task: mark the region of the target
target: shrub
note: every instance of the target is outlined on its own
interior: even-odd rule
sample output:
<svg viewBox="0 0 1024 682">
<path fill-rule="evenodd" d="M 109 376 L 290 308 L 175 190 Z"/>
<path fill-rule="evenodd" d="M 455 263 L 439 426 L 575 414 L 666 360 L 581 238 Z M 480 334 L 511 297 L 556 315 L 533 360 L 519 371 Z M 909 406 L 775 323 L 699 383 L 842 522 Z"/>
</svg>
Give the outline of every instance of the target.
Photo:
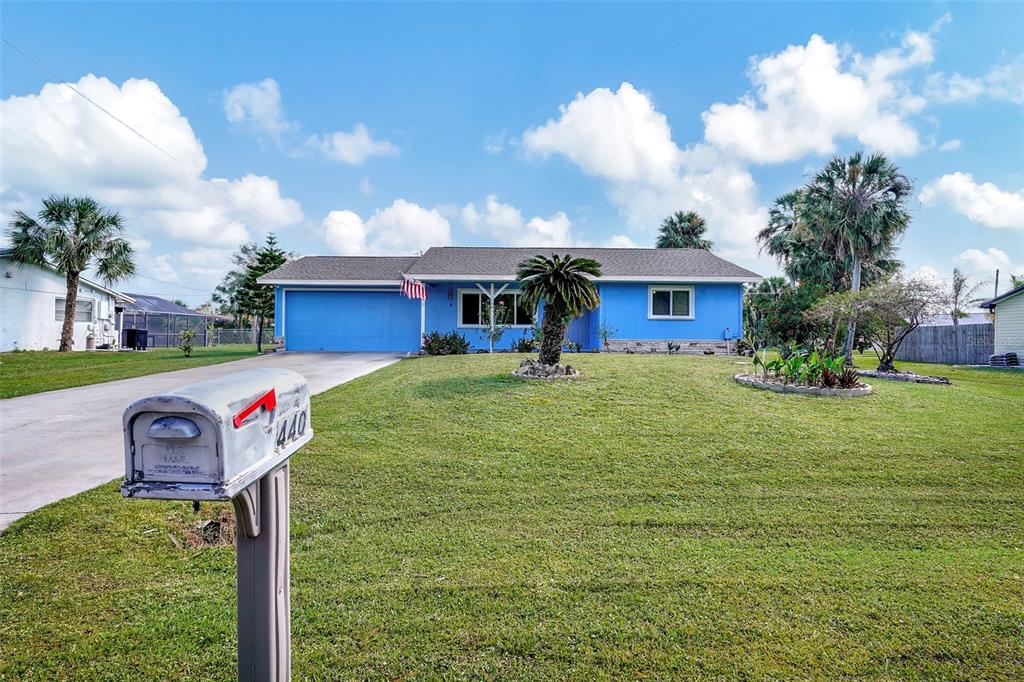
<svg viewBox="0 0 1024 682">
<path fill-rule="evenodd" d="M 529 353 L 538 350 L 539 346 L 538 342 L 532 336 L 524 335 L 511 343 L 511 348 L 513 352 L 522 353 Z"/>
<path fill-rule="evenodd" d="M 466 354 L 469 349 L 469 343 L 464 336 L 454 331 L 446 334 L 437 331 L 433 331 L 423 336 L 422 350 L 429 355 L 449 355 Z"/>
<path fill-rule="evenodd" d="M 609 340 L 616 334 L 617 330 L 606 323 L 601 323 L 597 329 L 597 333 L 602 343 L 602 348 L 607 351 L 609 348 Z"/>
<path fill-rule="evenodd" d="M 808 353 L 805 349 L 798 347 L 789 347 L 787 357 L 778 357 L 767 361 L 763 353 L 753 355 L 753 365 L 760 369 L 762 377 L 766 380 L 772 379 L 779 380 L 785 384 L 795 384 L 831 388 L 855 388 L 861 385 L 857 369 L 850 367 L 845 367 L 843 357 L 815 351 Z"/>
<path fill-rule="evenodd" d="M 185 330 L 180 333 L 180 340 L 178 348 L 184 353 L 185 357 L 191 357 L 194 348 L 193 343 L 196 333 L 194 330 Z"/>
</svg>

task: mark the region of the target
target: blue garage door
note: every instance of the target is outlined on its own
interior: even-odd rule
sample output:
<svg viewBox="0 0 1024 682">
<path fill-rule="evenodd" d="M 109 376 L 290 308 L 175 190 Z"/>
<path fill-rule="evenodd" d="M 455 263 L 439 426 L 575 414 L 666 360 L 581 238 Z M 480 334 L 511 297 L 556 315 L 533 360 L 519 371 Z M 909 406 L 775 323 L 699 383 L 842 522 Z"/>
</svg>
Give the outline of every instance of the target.
<svg viewBox="0 0 1024 682">
<path fill-rule="evenodd" d="M 285 295 L 285 341 L 287 349 L 298 351 L 415 351 L 419 349 L 419 302 L 403 297 L 399 292 L 287 291 Z"/>
</svg>

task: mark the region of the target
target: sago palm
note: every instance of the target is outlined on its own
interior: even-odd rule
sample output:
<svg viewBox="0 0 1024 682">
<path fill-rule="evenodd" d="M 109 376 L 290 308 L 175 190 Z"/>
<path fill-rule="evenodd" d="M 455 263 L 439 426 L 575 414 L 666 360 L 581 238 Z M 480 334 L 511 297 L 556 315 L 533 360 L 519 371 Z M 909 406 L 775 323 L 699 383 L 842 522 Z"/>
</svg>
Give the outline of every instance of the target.
<svg viewBox="0 0 1024 682">
<path fill-rule="evenodd" d="M 656 244 L 656 248 L 690 248 L 701 249 L 710 251 L 713 245 L 711 241 L 703 237 L 707 228 L 705 220 L 698 214 L 692 211 L 686 212 L 678 211 L 664 219 L 660 227 Z"/>
<path fill-rule="evenodd" d="M 104 209 L 92 198 L 53 195 L 43 200 L 42 208 L 34 219 L 22 211 L 16 211 L 7 234 L 12 246 L 11 257 L 15 262 L 50 267 L 64 274 L 66 282 L 65 308 L 59 351 L 72 350 L 76 304 L 81 273 L 92 267 L 108 285 L 135 273 L 134 250 L 123 236 L 123 222 L 119 213 Z"/>
<path fill-rule="evenodd" d="M 600 277 L 600 263 L 593 259 L 554 255 L 536 255 L 519 263 L 517 275 L 525 306 L 535 309 L 540 303 L 544 302 L 539 360 L 542 364 L 553 365 L 559 363 L 562 344 L 568 322 L 585 311 L 596 308 L 600 302 L 597 289 L 590 277 Z"/>
<path fill-rule="evenodd" d="M 850 290 L 860 290 L 864 264 L 891 258 L 897 240 L 907 229 L 911 217 L 905 205 L 913 193 L 912 183 L 897 167 L 882 154 L 872 154 L 866 158 L 859 152 L 847 157 L 835 157 L 817 174 L 804 190 L 805 213 L 808 222 L 814 225 L 821 237 L 820 247 L 833 251 L 836 262 L 850 261 Z M 844 353 L 847 364 L 852 363 L 852 350 L 856 329 L 853 319 L 848 321 Z"/>
</svg>

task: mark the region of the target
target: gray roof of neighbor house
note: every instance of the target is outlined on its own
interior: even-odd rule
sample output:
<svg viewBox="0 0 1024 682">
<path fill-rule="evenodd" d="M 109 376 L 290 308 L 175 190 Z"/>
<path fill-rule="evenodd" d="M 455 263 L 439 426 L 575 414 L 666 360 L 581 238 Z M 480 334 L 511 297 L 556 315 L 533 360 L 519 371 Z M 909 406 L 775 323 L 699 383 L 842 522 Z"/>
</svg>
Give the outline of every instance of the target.
<svg viewBox="0 0 1024 682">
<path fill-rule="evenodd" d="M 1024 292 L 1024 285 L 1010 290 L 1005 293 L 979 304 L 979 307 L 989 309 L 993 308 L 1000 302 Z"/>
<path fill-rule="evenodd" d="M 268 283 L 315 282 L 359 281 L 364 282 L 372 281 L 393 283 L 401 280 L 402 273 L 408 273 L 410 266 L 418 260 L 419 256 L 307 256 L 290 261 L 260 278 L 259 282 Z"/>
<path fill-rule="evenodd" d="M 444 280 L 477 279 L 510 280 L 515 278 L 518 262 L 537 254 L 570 254 L 576 257 L 590 257 L 601 263 L 602 281 L 649 281 L 668 280 L 745 282 L 761 280 L 759 275 L 703 250 L 695 249 L 609 248 L 431 247 L 420 257 L 305 257 L 289 263 L 261 278 L 266 283 L 320 282 L 375 281 L 400 280 L 402 272 L 421 280 Z"/>
<path fill-rule="evenodd" d="M 125 311 L 130 312 L 162 313 L 167 314 L 187 315 L 196 316 L 205 316 L 202 313 L 161 298 L 154 296 L 142 294 L 126 294 L 134 299 L 134 303 L 129 303 L 124 306 Z"/>
</svg>

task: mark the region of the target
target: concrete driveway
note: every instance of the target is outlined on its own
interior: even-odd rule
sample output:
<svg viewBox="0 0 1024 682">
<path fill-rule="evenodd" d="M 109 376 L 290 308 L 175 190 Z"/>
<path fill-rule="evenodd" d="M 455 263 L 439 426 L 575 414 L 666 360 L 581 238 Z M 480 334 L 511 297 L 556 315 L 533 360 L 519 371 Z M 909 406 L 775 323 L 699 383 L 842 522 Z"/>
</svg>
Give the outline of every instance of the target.
<svg viewBox="0 0 1024 682">
<path fill-rule="evenodd" d="M 170 390 L 180 386 L 246 369 L 264 367 L 290 369 L 304 376 L 315 394 L 393 363 L 401 356 L 391 353 L 278 353 L 208 366 L 0 400 L 0 531 L 28 512 L 124 475 L 123 442 L 121 416 L 125 407 L 137 399 Z"/>
</svg>

